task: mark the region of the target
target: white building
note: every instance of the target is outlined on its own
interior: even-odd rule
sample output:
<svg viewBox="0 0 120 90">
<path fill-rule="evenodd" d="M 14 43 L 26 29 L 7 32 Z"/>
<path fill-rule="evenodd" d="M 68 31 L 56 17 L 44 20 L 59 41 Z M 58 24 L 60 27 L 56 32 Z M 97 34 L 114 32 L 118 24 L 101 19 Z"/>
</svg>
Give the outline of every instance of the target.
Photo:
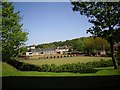
<svg viewBox="0 0 120 90">
<path fill-rule="evenodd" d="M 26 52 L 26 56 L 40 55 L 54 54 L 63 54 L 68 51 L 70 50 L 66 47 L 62 47 L 52 48 L 45 48 L 39 49 L 41 48 L 36 48 L 33 46 L 29 47 L 28 48 L 29 52 Z"/>
<path fill-rule="evenodd" d="M 31 52 L 26 52 L 26 54 L 25 52 L 26 56 L 33 56 L 33 53 Z"/>
<path fill-rule="evenodd" d="M 56 52 L 61 54 L 65 54 L 63 53 L 69 51 L 69 49 L 55 49 Z"/>
</svg>

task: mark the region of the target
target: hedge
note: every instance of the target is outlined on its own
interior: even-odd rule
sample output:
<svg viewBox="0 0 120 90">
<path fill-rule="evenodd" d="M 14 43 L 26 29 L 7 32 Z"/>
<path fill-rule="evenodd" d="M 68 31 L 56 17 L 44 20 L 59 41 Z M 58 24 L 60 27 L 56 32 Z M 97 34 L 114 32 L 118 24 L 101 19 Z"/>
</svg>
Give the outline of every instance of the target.
<svg viewBox="0 0 120 90">
<path fill-rule="evenodd" d="M 93 68 L 100 67 L 106 67 L 111 66 L 113 65 L 111 60 L 107 61 L 106 61 L 102 59 L 99 61 L 97 61 L 85 63 L 78 63 L 80 62 L 76 63 L 68 64 L 58 65 L 58 66 L 54 64 L 48 65 L 49 64 L 38 65 L 40 66 L 36 65 L 33 65 L 28 63 L 17 61 L 19 60 L 11 60 L 8 62 L 7 63 L 13 66 L 17 69 L 23 71 L 33 71 L 48 72 L 72 72 L 87 73 L 92 73 L 97 71 Z"/>
</svg>

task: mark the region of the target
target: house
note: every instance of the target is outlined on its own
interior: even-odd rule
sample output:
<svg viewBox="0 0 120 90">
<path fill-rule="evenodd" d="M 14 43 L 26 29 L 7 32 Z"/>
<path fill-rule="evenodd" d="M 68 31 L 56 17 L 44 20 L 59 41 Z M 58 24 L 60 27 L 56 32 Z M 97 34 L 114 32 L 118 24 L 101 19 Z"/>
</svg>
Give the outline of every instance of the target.
<svg viewBox="0 0 120 90">
<path fill-rule="evenodd" d="M 44 55 L 55 54 L 63 54 L 68 51 L 70 50 L 66 47 L 62 47 L 52 48 L 36 48 L 32 46 L 32 47 L 27 48 L 29 49 L 29 52 L 26 52 L 26 56 L 40 55 Z"/>
<path fill-rule="evenodd" d="M 69 51 L 70 50 L 66 47 L 68 46 L 60 46 L 62 47 L 57 47 L 55 50 L 56 52 L 60 54 L 64 54 L 64 53 Z"/>
<path fill-rule="evenodd" d="M 33 48 L 35 49 L 32 48 L 28 51 L 32 52 L 32 55 L 37 55 L 41 54 L 41 49 L 39 48 Z"/>
<path fill-rule="evenodd" d="M 27 56 L 33 56 L 32 52 L 25 52 L 24 54 Z"/>
<path fill-rule="evenodd" d="M 57 51 L 56 53 L 55 48 L 43 48 L 45 49 L 41 49 L 41 54 L 45 54 L 43 55 L 50 54 L 57 54 Z"/>
<path fill-rule="evenodd" d="M 105 56 L 106 55 L 106 51 L 104 50 L 97 50 L 96 52 L 96 56 Z"/>
</svg>

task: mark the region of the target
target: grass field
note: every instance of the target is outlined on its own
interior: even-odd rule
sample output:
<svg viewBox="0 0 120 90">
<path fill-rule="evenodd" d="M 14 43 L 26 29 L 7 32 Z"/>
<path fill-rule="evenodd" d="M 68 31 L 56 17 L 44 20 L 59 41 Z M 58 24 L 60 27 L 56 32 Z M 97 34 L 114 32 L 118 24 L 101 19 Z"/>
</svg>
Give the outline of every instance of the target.
<svg viewBox="0 0 120 90">
<path fill-rule="evenodd" d="M 57 76 L 103 76 L 116 75 L 120 75 L 120 69 L 118 70 L 114 70 L 114 68 L 112 67 L 96 68 L 98 71 L 95 73 L 88 73 L 84 74 L 76 73 L 60 72 L 61 73 L 51 72 L 44 72 L 30 71 L 20 71 L 16 69 L 8 64 L 4 62 L 2 62 L 2 72 L 0 72 L 0 75 L 5 76 L 52 76 L 50 77 Z"/>
<path fill-rule="evenodd" d="M 78 56 L 76 57 L 72 57 L 58 58 L 48 59 L 44 59 L 30 60 L 19 60 L 25 62 L 32 64 L 38 65 L 47 64 L 53 64 L 60 65 L 68 63 L 75 63 L 79 62 L 83 63 L 95 61 L 99 61 L 100 59 L 109 60 L 112 58 L 108 57 L 96 57 L 82 56 Z"/>
</svg>

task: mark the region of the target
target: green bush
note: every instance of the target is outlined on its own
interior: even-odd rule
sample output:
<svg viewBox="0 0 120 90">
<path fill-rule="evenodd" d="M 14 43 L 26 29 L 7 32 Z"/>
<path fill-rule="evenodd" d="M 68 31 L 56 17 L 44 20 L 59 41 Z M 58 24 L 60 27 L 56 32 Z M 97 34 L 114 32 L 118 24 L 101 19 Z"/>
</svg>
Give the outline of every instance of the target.
<svg viewBox="0 0 120 90">
<path fill-rule="evenodd" d="M 55 64 L 51 64 L 50 67 L 50 71 L 52 72 L 56 72 L 57 70 L 57 66 Z"/>
<path fill-rule="evenodd" d="M 44 72 L 49 71 L 49 65 L 45 64 L 41 66 L 41 71 Z"/>
<path fill-rule="evenodd" d="M 96 67 L 108 67 L 113 65 L 112 60 L 106 61 L 102 59 L 99 61 L 99 65 Z"/>
<path fill-rule="evenodd" d="M 97 61 L 85 63 L 78 63 L 80 62 L 76 63 L 68 64 L 58 65 L 58 66 L 54 64 L 48 65 L 49 64 L 40 65 L 40 66 L 28 64 L 29 63 L 20 62 L 16 60 L 10 60 L 8 63 L 15 67 L 17 69 L 23 71 L 34 71 L 49 72 L 74 72 L 85 73 L 89 73 L 96 72 L 94 68 L 99 67 L 108 67 L 113 65 L 112 62 L 112 60 L 106 61 L 102 59 L 99 61 Z"/>
<path fill-rule="evenodd" d="M 18 60 L 11 60 L 7 62 L 7 63 L 11 65 L 17 69 L 23 71 L 37 71 L 39 67 L 37 66 L 26 63 L 17 61 Z"/>
</svg>

